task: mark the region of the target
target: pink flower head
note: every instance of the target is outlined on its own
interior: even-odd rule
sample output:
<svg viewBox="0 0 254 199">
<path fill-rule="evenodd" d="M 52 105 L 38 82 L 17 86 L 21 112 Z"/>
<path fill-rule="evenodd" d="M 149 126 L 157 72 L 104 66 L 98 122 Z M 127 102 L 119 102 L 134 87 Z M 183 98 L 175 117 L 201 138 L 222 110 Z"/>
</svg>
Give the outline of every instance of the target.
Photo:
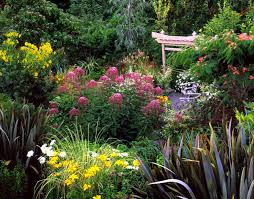
<svg viewBox="0 0 254 199">
<path fill-rule="evenodd" d="M 153 78 L 150 76 L 145 76 L 141 79 L 147 83 L 153 84 Z"/>
<path fill-rule="evenodd" d="M 140 81 L 141 77 L 141 75 L 140 74 L 135 72 L 130 72 L 132 73 L 128 73 L 124 76 L 127 78 L 133 80 L 137 82 Z"/>
<path fill-rule="evenodd" d="M 153 100 L 149 103 L 144 107 L 143 106 L 143 110 L 144 114 L 148 116 L 153 115 L 157 115 L 165 111 L 161 108 L 161 105 L 159 100 L 158 100 Z"/>
<path fill-rule="evenodd" d="M 111 67 L 106 71 L 106 75 L 112 79 L 113 79 L 118 76 L 118 69 L 115 67 Z"/>
<path fill-rule="evenodd" d="M 85 73 L 84 69 L 80 68 L 82 67 L 78 67 L 74 69 L 74 73 L 79 76 L 83 76 Z"/>
<path fill-rule="evenodd" d="M 71 117 L 76 116 L 78 116 L 80 113 L 79 109 L 78 109 L 74 107 L 69 111 L 69 114 Z"/>
<path fill-rule="evenodd" d="M 124 79 L 123 75 L 119 75 L 121 76 L 117 76 L 115 79 L 115 83 L 116 82 L 120 84 L 124 83 L 125 80 Z"/>
<path fill-rule="evenodd" d="M 86 87 L 87 89 L 91 89 L 95 87 L 97 87 L 97 82 L 95 80 L 91 80 L 87 83 Z"/>
<path fill-rule="evenodd" d="M 65 93 L 68 89 L 67 85 L 64 84 L 64 85 L 59 86 L 58 91 L 61 93 Z"/>
<path fill-rule="evenodd" d="M 146 92 L 149 93 L 153 92 L 154 88 L 152 84 L 148 83 L 147 83 L 145 84 L 144 84 L 142 89 Z"/>
<path fill-rule="evenodd" d="M 105 83 L 109 83 L 110 82 L 110 78 L 108 76 L 104 75 L 100 77 L 99 82 Z"/>
<path fill-rule="evenodd" d="M 84 106 L 88 104 L 88 99 L 86 97 L 82 96 L 83 97 L 79 97 L 78 102 L 79 105 L 83 105 Z"/>
<path fill-rule="evenodd" d="M 56 102 L 52 101 L 50 102 L 49 103 L 49 107 L 52 108 L 57 108 L 58 106 L 58 104 Z"/>
<path fill-rule="evenodd" d="M 48 115 L 54 115 L 58 113 L 59 112 L 57 108 L 50 108 L 48 113 L 50 114 Z"/>
<path fill-rule="evenodd" d="M 163 93 L 163 91 L 159 86 L 155 88 L 154 91 L 155 95 L 162 95 Z"/>
<path fill-rule="evenodd" d="M 238 35 L 238 40 L 241 41 L 246 41 L 251 40 L 254 38 L 250 35 L 245 34 L 247 33 L 242 33 Z"/>
<path fill-rule="evenodd" d="M 117 93 L 113 94 L 110 98 L 109 96 L 109 103 L 112 104 L 116 105 L 121 106 L 123 102 L 123 97 L 121 93 Z"/>
<path fill-rule="evenodd" d="M 248 71 L 248 68 L 244 67 L 242 68 L 242 72 L 244 72 L 244 73 Z"/>
<path fill-rule="evenodd" d="M 68 72 L 65 76 L 65 79 L 68 80 L 74 80 L 76 78 L 76 74 L 73 72 L 72 71 Z"/>
<path fill-rule="evenodd" d="M 81 89 L 81 85 L 78 83 L 76 83 L 73 85 L 77 91 L 80 91 Z"/>
</svg>

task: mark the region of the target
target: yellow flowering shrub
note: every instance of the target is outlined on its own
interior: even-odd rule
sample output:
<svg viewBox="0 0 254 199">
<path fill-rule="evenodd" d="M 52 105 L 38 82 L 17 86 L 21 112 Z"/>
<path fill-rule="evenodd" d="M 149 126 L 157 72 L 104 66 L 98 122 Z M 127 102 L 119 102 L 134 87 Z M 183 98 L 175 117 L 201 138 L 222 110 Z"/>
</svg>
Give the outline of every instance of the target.
<svg viewBox="0 0 254 199">
<path fill-rule="evenodd" d="M 50 43 L 48 42 L 42 43 L 38 46 L 34 44 L 27 42 L 22 41 L 20 33 L 14 32 L 9 32 L 4 35 L 4 41 L 0 45 L 0 91 L 8 94 L 14 98 L 26 98 L 30 103 L 35 100 L 30 98 L 36 98 L 37 101 L 44 100 L 45 96 L 53 89 L 52 81 L 49 81 L 53 64 L 52 59 L 55 53 Z"/>
<path fill-rule="evenodd" d="M 62 158 L 60 153 L 56 152 L 57 150 L 53 152 L 46 162 L 49 168 L 49 173 L 47 178 L 43 181 L 41 185 L 50 185 L 49 190 L 57 189 L 57 193 L 62 193 L 62 197 L 91 199 L 108 198 L 119 198 L 118 192 L 122 190 L 117 190 L 119 186 L 119 180 L 125 180 L 124 177 L 126 174 L 131 175 L 138 175 L 140 165 L 138 160 L 134 158 L 134 156 L 128 153 L 124 153 L 117 150 L 108 145 L 106 145 L 96 150 L 92 151 L 87 148 L 84 151 L 84 147 L 87 147 L 87 143 L 77 143 L 74 145 L 69 145 L 68 148 L 63 148 L 59 147 L 58 151 L 65 151 L 66 155 Z M 130 192 L 132 190 L 124 190 Z M 77 148 L 79 152 L 76 151 Z"/>
</svg>

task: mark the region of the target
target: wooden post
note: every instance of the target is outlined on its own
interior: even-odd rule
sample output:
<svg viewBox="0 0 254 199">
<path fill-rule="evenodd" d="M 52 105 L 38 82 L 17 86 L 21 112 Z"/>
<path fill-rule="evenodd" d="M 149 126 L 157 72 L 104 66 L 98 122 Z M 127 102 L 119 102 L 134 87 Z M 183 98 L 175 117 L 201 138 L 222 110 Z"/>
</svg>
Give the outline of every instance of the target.
<svg viewBox="0 0 254 199">
<path fill-rule="evenodd" d="M 163 71 L 164 75 L 166 71 L 166 59 L 165 48 L 165 44 L 162 44 L 162 63 Z"/>
</svg>

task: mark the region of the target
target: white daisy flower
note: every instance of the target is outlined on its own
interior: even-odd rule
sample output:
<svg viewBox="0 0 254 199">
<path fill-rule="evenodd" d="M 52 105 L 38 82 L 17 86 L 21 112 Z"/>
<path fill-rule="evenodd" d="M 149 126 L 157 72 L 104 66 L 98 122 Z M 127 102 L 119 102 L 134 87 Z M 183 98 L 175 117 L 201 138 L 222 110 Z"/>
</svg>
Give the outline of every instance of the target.
<svg viewBox="0 0 254 199">
<path fill-rule="evenodd" d="M 31 151 L 28 151 L 27 156 L 29 158 L 33 156 L 34 155 L 34 151 L 33 150 L 29 150 Z"/>
</svg>

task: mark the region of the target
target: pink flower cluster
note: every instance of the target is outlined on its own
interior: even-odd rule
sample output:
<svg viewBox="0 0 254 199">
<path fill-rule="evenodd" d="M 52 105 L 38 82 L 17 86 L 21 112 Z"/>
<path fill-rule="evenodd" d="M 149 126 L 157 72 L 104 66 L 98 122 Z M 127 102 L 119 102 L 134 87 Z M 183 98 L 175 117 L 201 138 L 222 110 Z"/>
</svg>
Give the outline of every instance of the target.
<svg viewBox="0 0 254 199">
<path fill-rule="evenodd" d="M 91 89 L 97 87 L 97 82 L 94 80 L 90 80 L 86 85 L 87 90 L 88 89 Z"/>
<path fill-rule="evenodd" d="M 150 76 L 144 76 L 139 73 L 133 72 L 122 75 L 120 75 L 118 69 L 115 67 L 109 67 L 105 74 L 100 77 L 98 81 L 92 80 L 88 81 L 84 86 L 81 77 L 86 73 L 81 67 L 77 67 L 72 71 L 68 72 L 65 76 L 65 80 L 59 88 L 59 92 L 74 92 L 75 95 L 80 96 L 77 100 L 76 105 L 68 112 L 71 117 L 79 116 L 82 107 L 86 107 L 90 101 L 86 97 L 81 94 L 83 89 L 87 90 L 96 88 L 100 89 L 109 88 L 116 85 L 128 86 L 132 87 L 135 93 L 143 98 L 145 101 L 150 100 L 150 102 L 145 107 L 141 108 L 145 115 L 157 115 L 163 112 L 163 108 L 158 100 L 154 100 L 157 95 L 163 95 L 163 90 L 159 87 L 154 87 L 154 79 Z M 108 97 L 108 103 L 120 107 L 123 105 L 124 99 L 122 93 L 117 92 Z M 58 113 L 57 107 L 56 109 L 50 109 L 50 114 L 54 114 Z"/>
<path fill-rule="evenodd" d="M 123 97 L 121 93 L 117 93 L 113 94 L 113 95 L 109 97 L 109 103 L 113 105 L 122 106 L 123 102 Z"/>
<path fill-rule="evenodd" d="M 161 104 L 159 100 L 152 100 L 152 101 L 148 103 L 144 108 L 143 106 L 143 111 L 146 116 L 149 116 L 158 115 L 164 112 L 164 110 L 161 106 Z"/>
<path fill-rule="evenodd" d="M 58 91 L 61 93 L 77 91 L 80 91 L 81 89 L 80 79 L 85 73 L 84 69 L 83 69 L 80 67 L 76 67 L 74 70 L 67 72 L 64 78 L 65 81 L 58 87 Z"/>
<path fill-rule="evenodd" d="M 58 109 L 58 104 L 55 102 L 50 102 L 49 107 L 48 115 L 49 114 L 50 115 L 54 115 L 58 114 L 59 110 Z"/>
</svg>

